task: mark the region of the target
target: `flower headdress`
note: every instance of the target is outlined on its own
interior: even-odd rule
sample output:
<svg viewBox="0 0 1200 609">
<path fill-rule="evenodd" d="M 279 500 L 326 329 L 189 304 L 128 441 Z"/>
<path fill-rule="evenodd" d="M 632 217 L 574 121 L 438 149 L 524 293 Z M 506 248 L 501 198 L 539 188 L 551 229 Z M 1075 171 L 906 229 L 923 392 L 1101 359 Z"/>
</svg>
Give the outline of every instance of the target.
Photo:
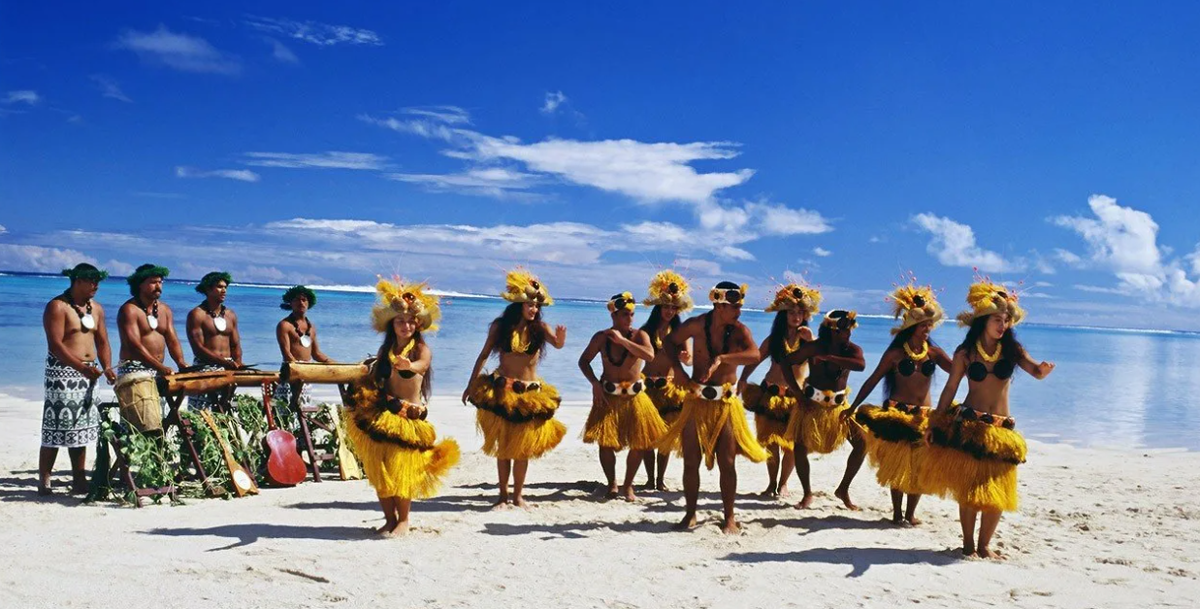
<svg viewBox="0 0 1200 609">
<path fill-rule="evenodd" d="M 691 308 L 693 303 L 689 293 L 690 287 L 686 280 L 676 272 L 669 270 L 663 270 L 656 274 L 649 285 L 649 297 L 642 302 L 647 306 L 653 306 L 660 305 L 677 307 L 681 313 Z"/>
<path fill-rule="evenodd" d="M 819 306 L 823 296 L 817 289 L 796 283 L 791 283 L 778 288 L 772 301 L 763 311 L 768 312 L 784 311 L 794 309 L 803 311 L 811 316 L 819 313 Z"/>
<path fill-rule="evenodd" d="M 856 311 L 850 310 L 838 310 L 831 310 L 823 319 L 821 325 L 837 330 L 847 329 L 852 330 L 857 327 Z"/>
<path fill-rule="evenodd" d="M 988 277 L 980 278 L 969 287 L 966 301 L 971 308 L 958 314 L 957 319 L 960 326 L 969 326 L 977 318 L 1001 312 L 1008 313 L 1008 327 L 1012 327 L 1020 323 L 1025 316 L 1025 312 L 1018 304 L 1019 298 L 1015 291 L 1011 290 L 1000 284 L 993 283 Z"/>
<path fill-rule="evenodd" d="M 891 334 L 895 335 L 910 327 L 929 321 L 933 322 L 935 327 L 944 320 L 944 311 L 939 303 L 931 286 L 923 285 L 917 285 L 915 276 L 910 275 L 906 284 L 896 288 L 887 299 L 892 303 L 893 316 L 901 321 L 900 325 L 891 329 Z"/>
<path fill-rule="evenodd" d="M 607 303 L 607 308 L 610 313 L 615 313 L 620 310 L 626 310 L 633 311 L 638 303 L 630 292 L 622 292 L 622 293 L 612 296 Z"/>
<path fill-rule="evenodd" d="M 372 325 L 376 331 L 385 332 L 392 320 L 401 315 L 413 315 L 417 321 L 418 331 L 425 332 L 437 331 L 437 323 L 441 317 L 439 298 L 426 292 L 428 286 L 424 283 L 406 284 L 399 276 L 390 280 L 380 277 L 375 289 L 380 300 L 372 307 Z"/>
<path fill-rule="evenodd" d="M 520 303 L 532 301 L 538 302 L 544 306 L 550 306 L 554 302 L 548 292 L 535 275 L 522 267 L 518 267 L 506 273 L 506 289 L 500 296 L 509 302 Z"/>
</svg>

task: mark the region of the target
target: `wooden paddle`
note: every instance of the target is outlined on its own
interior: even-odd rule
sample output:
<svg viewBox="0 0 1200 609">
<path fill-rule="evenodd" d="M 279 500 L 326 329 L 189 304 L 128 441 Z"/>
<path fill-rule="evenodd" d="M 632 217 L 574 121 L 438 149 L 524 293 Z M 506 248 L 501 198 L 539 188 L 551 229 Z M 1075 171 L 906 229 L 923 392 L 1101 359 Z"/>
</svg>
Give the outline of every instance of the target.
<svg viewBox="0 0 1200 609">
<path fill-rule="evenodd" d="M 341 425 L 340 417 L 335 405 L 332 414 L 333 427 L 337 437 L 338 443 L 337 459 L 339 468 L 339 473 L 342 480 L 358 480 L 363 478 L 363 473 L 357 458 L 349 446 L 345 432 Z"/>
<path fill-rule="evenodd" d="M 209 410 L 200 410 L 200 414 L 217 439 L 221 447 L 226 465 L 230 472 L 235 493 L 239 498 L 249 494 L 258 494 L 259 490 L 253 478 L 234 458 L 231 450 L 225 439 L 221 434 Z"/>
</svg>

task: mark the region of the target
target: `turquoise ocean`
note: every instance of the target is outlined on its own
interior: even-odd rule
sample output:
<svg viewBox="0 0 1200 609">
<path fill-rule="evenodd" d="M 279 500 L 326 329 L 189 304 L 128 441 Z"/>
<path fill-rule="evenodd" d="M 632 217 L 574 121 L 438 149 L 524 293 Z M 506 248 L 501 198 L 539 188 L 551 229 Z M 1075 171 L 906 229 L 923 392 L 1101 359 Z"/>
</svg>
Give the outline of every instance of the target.
<svg viewBox="0 0 1200 609">
<path fill-rule="evenodd" d="M 1034 439 L 1113 448 L 1200 448 L 1200 333 L 1037 325 L 1036 301 L 1031 302 L 1029 321 L 1018 328 L 1018 337 L 1034 357 L 1054 362 L 1058 367 L 1048 379 L 1039 381 L 1019 372 L 1011 389 L 1012 410 L 1023 433 Z M 0 371 L 0 393 L 40 400 L 46 346 L 40 320 L 45 303 L 67 287 L 66 278 L 0 274 L 0 342 L 5 356 Z M 434 394 L 460 397 L 488 326 L 507 304 L 500 298 L 454 294 L 445 298 L 441 330 L 428 338 L 434 353 Z M 371 287 L 331 286 L 318 288 L 318 302 L 309 315 L 318 326 L 322 350 L 339 361 L 358 361 L 377 350 L 381 338 L 369 326 L 369 311 L 375 297 Z M 568 326 L 568 339 L 564 350 L 551 350 L 541 367 L 543 377 L 561 389 L 566 400 L 581 403 L 589 399 L 588 386 L 575 364 L 591 333 L 608 326 L 609 318 L 603 303 L 560 300 L 543 314 L 548 323 Z M 226 303 L 239 314 L 245 362 L 277 369 L 280 359 L 274 338 L 274 325 L 286 314 L 278 307 L 283 286 L 233 285 Z M 868 372 L 851 374 L 852 389 L 862 384 L 890 340 L 891 318 L 862 318 L 853 338 L 867 352 Z M 182 326 L 186 311 L 201 301 L 193 282 L 171 281 L 166 284 L 163 299 L 177 311 L 177 330 L 191 361 Z M 112 279 L 102 283 L 97 299 L 106 308 L 115 364 L 117 354 L 116 309 L 129 296 L 124 280 Z M 748 309 L 741 316 L 758 341 L 766 337 L 773 315 Z M 964 331 L 948 322 L 934 331 L 933 339 L 949 351 L 961 340 Z M 935 402 L 946 376 L 939 371 L 934 382 Z M 638 307 L 636 324 L 644 320 L 649 309 Z M 958 302 L 947 302 L 952 313 L 960 307 Z M 761 379 L 765 365 L 754 376 Z"/>
</svg>

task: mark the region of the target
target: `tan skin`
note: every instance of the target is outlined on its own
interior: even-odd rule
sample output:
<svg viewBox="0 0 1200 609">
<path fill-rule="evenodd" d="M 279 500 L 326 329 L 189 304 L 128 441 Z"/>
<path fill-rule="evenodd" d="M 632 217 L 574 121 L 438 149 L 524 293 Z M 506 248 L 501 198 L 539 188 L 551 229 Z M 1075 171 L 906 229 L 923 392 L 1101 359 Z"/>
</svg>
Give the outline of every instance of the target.
<svg viewBox="0 0 1200 609">
<path fill-rule="evenodd" d="M 794 451 L 773 445 L 768 448 L 770 456 L 767 462 L 769 481 L 768 487 L 759 495 L 767 497 L 784 497 L 788 496 L 787 482 L 795 466 Z M 788 309 L 787 314 L 788 318 L 786 344 L 791 345 L 797 342 L 809 342 L 813 340 L 812 332 L 807 326 L 811 317 L 804 311 L 799 309 Z M 770 359 L 770 337 L 759 346 L 759 361 L 744 368 L 738 383 L 738 393 L 743 395 L 749 378 L 761 362 Z M 763 380 L 770 384 L 786 386 L 786 377 L 783 367 L 773 361 Z M 807 363 L 791 366 L 791 373 L 801 384 L 807 376 Z"/>
<path fill-rule="evenodd" d="M 694 364 L 691 378 L 692 384 L 734 385 L 738 378 L 738 367 L 758 362 L 758 350 L 749 329 L 738 321 L 741 311 L 741 305 L 720 303 L 709 313 L 689 319 L 670 335 L 665 348 L 671 355 L 675 378 L 690 378 L 683 367 L 679 354 L 691 340 L 694 347 Z M 731 423 L 727 422 L 720 434 L 715 447 L 724 515 L 723 532 L 733 534 L 740 530 L 734 512 L 737 478 L 735 463 L 737 448 Z M 681 530 L 689 530 L 697 526 L 696 510 L 700 483 L 699 469 L 702 455 L 694 420 L 685 424 L 682 436 L 684 459 L 684 472 L 683 481 L 686 504 L 686 514 L 676 527 Z M 704 320 L 711 316 L 711 333 L 714 348 L 719 351 L 727 328 L 732 328 L 727 352 L 710 353 L 706 343 Z"/>
<path fill-rule="evenodd" d="M 218 331 L 213 315 L 217 315 L 225 301 L 228 285 L 222 279 L 207 289 L 205 303 L 192 309 L 189 313 L 186 322 L 186 327 L 189 343 L 195 359 L 199 362 L 217 364 L 227 369 L 234 370 L 243 367 L 237 314 L 231 309 L 226 308 L 224 314 L 226 328 L 224 332 Z"/>
<path fill-rule="evenodd" d="M 919 370 L 907 377 L 897 372 L 893 376 L 894 381 L 890 399 L 910 405 L 930 407 L 932 376 L 923 375 Z M 851 408 L 841 415 L 849 422 L 853 420 L 854 413 L 860 405 L 886 375 L 909 357 L 902 347 L 886 350 L 876 368 L 860 388 Z M 950 372 L 952 364 L 950 358 L 941 348 L 927 342 L 934 326 L 932 320 L 917 325 L 915 330 L 907 342 L 909 349 L 918 354 L 928 343 L 928 355 L 944 372 Z M 903 510 L 904 492 L 891 488 L 893 511 L 892 523 L 898 525 L 906 523 L 915 526 L 922 522 L 914 515 L 921 494 L 908 494 L 907 510 Z"/>
<path fill-rule="evenodd" d="M 499 497 L 492 509 L 501 509 L 510 505 L 524 509 L 530 505 L 524 498 L 524 485 L 528 467 L 528 460 L 497 459 Z M 537 379 L 538 354 L 515 353 L 502 351 L 499 354 L 499 364 L 495 372 L 507 378 L 525 381 L 533 381 Z M 489 328 L 488 335 L 474 366 L 470 377 L 472 381 L 480 374 L 495 346 L 498 336 L 498 324 L 493 322 Z M 523 332 L 528 325 L 535 322 L 536 316 L 542 305 L 537 301 L 522 302 L 522 320 L 514 330 L 519 333 Z M 558 325 L 551 330 L 549 325 L 541 322 L 545 330 L 547 343 L 557 349 L 561 349 L 565 343 L 567 331 L 564 326 Z M 513 481 L 513 492 L 510 499 L 508 483 L 511 474 Z M 462 403 L 466 405 L 469 392 L 469 388 L 462 394 Z"/>
<path fill-rule="evenodd" d="M 111 364 L 111 351 L 106 328 L 104 308 L 99 303 L 92 300 L 98 291 L 99 281 L 74 279 L 68 290 L 70 301 L 61 295 L 47 303 L 43 315 L 43 325 L 49 352 L 66 365 L 78 371 L 94 384 L 102 374 L 110 385 L 115 381 L 116 376 Z M 72 471 L 72 494 L 87 493 L 86 464 L 86 447 L 68 448 Z M 52 447 L 41 447 L 39 454 L 39 493 L 48 495 L 51 491 L 50 477 L 59 449 Z M 80 315 L 86 314 L 87 303 L 91 304 L 95 326 L 94 330 L 84 330 Z M 88 364 L 95 361 L 100 361 L 100 369 Z"/>
<path fill-rule="evenodd" d="M 648 481 L 645 486 L 645 490 L 655 490 L 664 491 L 668 490 L 664 479 L 670 456 L 670 451 L 658 450 L 657 455 L 657 468 L 655 468 L 655 453 L 647 450 L 642 458 L 648 477 Z M 656 350 L 654 358 L 646 363 L 642 373 L 648 377 L 662 377 L 673 378 L 674 368 L 673 362 L 666 349 L 661 348 Z M 668 305 L 659 305 L 662 322 L 656 332 L 656 341 L 651 344 L 664 345 L 670 332 L 670 321 L 679 315 L 679 308 Z M 690 349 L 685 345 L 679 356 L 683 364 L 690 366 L 692 362 Z"/>
<path fill-rule="evenodd" d="M 1003 558 L 989 546 L 1001 517 L 1001 510 L 976 510 L 960 505 L 959 509 L 963 543 L 962 551 L 965 556 L 977 555 L 983 558 Z M 1010 416 L 1008 394 L 1011 379 L 999 379 L 990 373 L 993 364 L 983 362 L 990 372 L 983 381 L 968 380 L 968 392 L 964 403 L 979 411 L 1006 417 Z M 960 384 L 972 362 L 982 361 L 974 347 L 955 352 L 949 377 L 938 403 L 938 412 L 946 412 L 952 405 Z M 989 316 L 986 328 L 980 339 L 980 345 L 986 353 L 995 353 L 1002 337 L 1009 327 L 1007 313 L 996 313 Z M 1019 367 L 1035 379 L 1044 379 L 1054 370 L 1055 364 L 1044 361 L 1038 363 L 1026 353 L 1016 362 Z M 976 519 L 982 511 L 977 543 L 974 532 Z"/>
<path fill-rule="evenodd" d="M 180 368 L 188 367 L 180 342 L 174 329 L 172 309 L 165 303 L 160 301 L 163 287 L 162 277 L 149 277 L 138 286 L 138 295 L 123 303 L 118 313 L 118 325 L 121 341 L 120 360 L 140 361 L 161 375 L 168 375 L 174 373 L 173 369 L 165 365 L 165 354 L 169 352 L 172 359 Z M 149 324 L 147 311 L 154 312 L 154 303 L 158 304 L 157 329 L 152 329 Z"/>
<path fill-rule="evenodd" d="M 407 356 L 401 355 L 417 331 L 418 323 L 414 315 L 401 315 L 394 318 L 391 323 L 397 339 L 392 351 L 397 357 L 393 367 L 393 371 L 384 388 L 388 397 L 404 401 L 408 403 L 400 414 L 411 419 L 419 419 L 427 413 L 427 408 L 422 406 L 413 406 L 422 402 L 421 388 L 424 378 L 431 366 L 432 352 L 428 345 L 423 343 L 415 345 Z M 406 534 L 410 528 L 409 519 L 411 507 L 411 500 L 395 496 L 391 497 L 378 496 L 385 518 L 385 524 L 376 531 L 382 536 L 388 537 Z M 410 378 L 403 378 L 397 372 L 407 370 L 415 374 Z"/>
<path fill-rule="evenodd" d="M 619 383 L 640 380 L 643 363 L 654 359 L 655 353 L 648 334 L 632 327 L 633 310 L 623 309 L 611 314 L 612 327 L 594 334 L 579 359 L 579 367 L 592 386 L 593 401 L 594 407 L 605 407 L 608 397 L 601 384 L 601 380 Z M 599 459 L 607 480 L 608 490 L 606 498 L 611 499 L 621 496 L 628 502 L 636 501 L 633 480 L 645 453 L 653 451 L 629 450 L 626 459 L 626 474 L 623 486 L 618 490 L 615 471 L 616 451 L 611 448 L 599 447 Z M 592 367 L 592 361 L 602 352 L 602 378 L 597 378 Z"/>
<path fill-rule="evenodd" d="M 323 363 L 334 362 L 320 350 L 317 327 L 306 317 L 310 304 L 306 296 L 300 295 L 291 301 L 291 313 L 276 325 L 276 336 L 283 362 L 304 362 L 315 361 Z M 300 395 L 301 383 L 292 383 L 290 389 L 294 400 Z M 311 345 L 306 348 L 300 340 L 306 330 L 311 340 Z"/>
<path fill-rule="evenodd" d="M 803 344 L 785 360 L 791 366 L 807 361 L 810 365 L 807 383 L 820 390 L 840 391 L 846 388 L 850 372 L 865 370 L 865 362 L 862 349 L 850 341 L 851 329 L 833 329 L 828 346 L 818 341 Z M 851 426 L 850 437 L 852 448 L 843 478 L 835 493 L 848 509 L 855 510 L 859 509 L 850 499 L 849 486 L 860 468 L 865 457 L 865 444 L 855 427 Z M 803 488 L 803 497 L 796 507 L 801 510 L 810 507 L 813 500 L 810 478 L 810 467 L 807 450 L 798 437 L 795 446 L 797 473 Z M 804 401 L 808 401 L 797 379 L 789 374 L 784 377 L 790 389 Z"/>
</svg>

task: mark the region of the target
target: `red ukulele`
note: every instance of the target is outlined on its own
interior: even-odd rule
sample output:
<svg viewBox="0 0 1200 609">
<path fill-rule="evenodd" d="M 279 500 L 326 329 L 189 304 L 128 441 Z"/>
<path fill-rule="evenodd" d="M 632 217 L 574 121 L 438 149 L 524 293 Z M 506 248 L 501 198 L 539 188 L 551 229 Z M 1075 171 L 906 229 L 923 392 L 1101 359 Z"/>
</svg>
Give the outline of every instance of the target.
<svg viewBox="0 0 1200 609">
<path fill-rule="evenodd" d="M 307 477 L 307 469 L 297 449 L 295 437 L 290 433 L 277 428 L 273 413 L 271 383 L 263 383 L 263 402 L 267 417 L 269 430 L 263 440 L 264 447 L 268 454 L 266 465 L 266 478 L 273 486 L 296 486 Z"/>
</svg>

